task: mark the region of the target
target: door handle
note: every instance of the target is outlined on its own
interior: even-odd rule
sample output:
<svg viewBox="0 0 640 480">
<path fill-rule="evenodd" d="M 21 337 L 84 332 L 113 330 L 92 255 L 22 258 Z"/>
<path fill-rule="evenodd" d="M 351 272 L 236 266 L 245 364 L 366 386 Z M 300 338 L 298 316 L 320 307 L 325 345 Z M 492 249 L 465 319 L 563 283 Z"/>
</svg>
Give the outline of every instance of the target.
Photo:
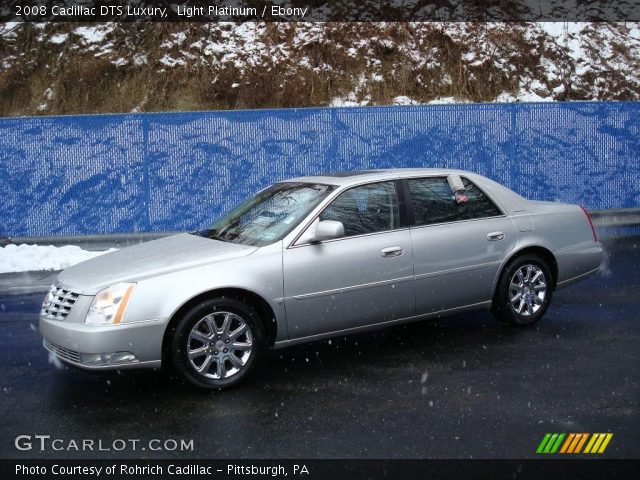
<svg viewBox="0 0 640 480">
<path fill-rule="evenodd" d="M 492 232 L 487 234 L 487 240 L 492 241 L 496 241 L 504 239 L 504 233 L 500 231 L 495 231 L 497 232 Z"/>
<path fill-rule="evenodd" d="M 382 249 L 379 254 L 383 257 L 393 257 L 402 255 L 404 249 L 400 246 L 392 246 Z"/>
</svg>

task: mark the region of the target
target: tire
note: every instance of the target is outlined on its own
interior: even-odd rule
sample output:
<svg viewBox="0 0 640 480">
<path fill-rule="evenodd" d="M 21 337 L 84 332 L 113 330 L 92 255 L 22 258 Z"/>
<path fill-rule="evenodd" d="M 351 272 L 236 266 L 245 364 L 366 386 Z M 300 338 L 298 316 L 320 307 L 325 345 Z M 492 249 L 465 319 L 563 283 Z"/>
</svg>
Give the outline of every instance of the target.
<svg viewBox="0 0 640 480">
<path fill-rule="evenodd" d="M 264 326 L 258 314 L 250 305 L 236 298 L 218 297 L 198 304 L 181 317 L 169 333 L 169 359 L 174 372 L 186 384 L 203 390 L 221 390 L 235 386 L 242 382 L 252 371 L 262 355 L 265 343 Z"/>
<path fill-rule="evenodd" d="M 549 267 L 545 260 L 534 254 L 524 254 L 510 261 L 501 274 L 494 297 L 492 308 L 494 315 L 503 323 L 513 326 L 525 326 L 532 325 L 539 321 L 545 313 L 551 302 L 554 281 Z"/>
</svg>

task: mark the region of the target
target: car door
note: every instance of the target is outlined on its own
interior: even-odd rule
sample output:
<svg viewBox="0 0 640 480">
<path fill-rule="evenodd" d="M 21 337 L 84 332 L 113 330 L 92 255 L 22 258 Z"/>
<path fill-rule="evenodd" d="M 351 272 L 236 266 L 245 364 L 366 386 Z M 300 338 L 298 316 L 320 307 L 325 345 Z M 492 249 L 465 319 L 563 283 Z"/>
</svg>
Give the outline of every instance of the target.
<svg viewBox="0 0 640 480">
<path fill-rule="evenodd" d="M 283 261 L 285 304 L 290 338 L 297 338 L 373 324 L 410 316 L 414 314 L 414 297 L 411 234 L 404 220 L 403 208 L 394 181 L 355 186 L 343 192 L 327 206 L 316 221 L 331 220 L 343 222 L 345 237 L 316 243 L 309 243 L 301 240 L 283 252 Z"/>
<path fill-rule="evenodd" d="M 515 246 L 516 236 L 512 223 L 479 187 L 466 178 L 462 178 L 465 190 L 459 203 L 452 192 L 446 176 L 408 179 L 407 187 L 410 192 L 415 224 L 411 229 L 414 251 L 416 314 L 424 314 L 480 304 L 491 300 L 493 282 L 499 267 L 506 254 Z"/>
</svg>

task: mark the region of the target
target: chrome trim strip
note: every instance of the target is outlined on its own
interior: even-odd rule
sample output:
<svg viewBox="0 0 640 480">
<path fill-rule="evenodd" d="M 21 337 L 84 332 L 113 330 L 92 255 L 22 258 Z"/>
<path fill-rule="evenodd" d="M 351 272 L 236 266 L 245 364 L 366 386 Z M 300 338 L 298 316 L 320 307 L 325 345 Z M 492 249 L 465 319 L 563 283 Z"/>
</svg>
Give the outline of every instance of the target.
<svg viewBox="0 0 640 480">
<path fill-rule="evenodd" d="M 170 317 L 161 317 L 149 319 L 128 321 L 117 324 L 110 323 L 108 324 L 87 324 L 86 320 L 81 322 L 67 322 L 67 325 L 75 325 L 73 326 L 83 325 L 89 328 L 95 328 L 94 332 L 98 332 L 102 329 L 111 329 L 111 327 L 116 327 L 119 329 L 125 329 L 129 326 L 135 326 L 140 324 L 166 322 Z M 49 317 L 41 312 L 39 316 L 40 320 L 52 321 L 59 322 L 59 319 Z"/>
<path fill-rule="evenodd" d="M 445 310 L 396 319 L 383 322 L 324 333 L 303 337 L 275 342 L 273 349 L 284 348 L 290 346 L 347 334 L 361 333 L 386 327 L 440 316 L 468 310 L 473 310 L 491 307 L 492 300 L 486 301 Z"/>
<path fill-rule="evenodd" d="M 421 225 L 414 225 L 409 228 L 413 229 L 420 229 L 424 228 L 431 227 L 446 225 L 450 225 L 470 222 L 487 220 L 491 219 L 502 218 L 507 218 L 508 216 L 504 214 L 499 215 L 488 217 L 481 217 L 477 218 L 460 220 L 445 222 L 436 223 Z"/>
<path fill-rule="evenodd" d="M 395 279 L 373 282 L 346 287 L 299 295 L 288 297 L 297 300 L 302 300 L 344 293 L 391 284 L 404 282 L 412 280 L 414 276 L 408 276 Z"/>
<path fill-rule="evenodd" d="M 580 252 L 597 252 L 602 250 L 602 246 L 600 242 L 587 241 L 579 244 L 575 244 L 567 246 L 556 251 L 556 256 L 558 256 L 569 253 Z"/>
<path fill-rule="evenodd" d="M 558 282 L 556 285 L 556 289 L 562 288 L 567 286 L 573 283 L 581 280 L 596 273 L 600 270 L 600 269 L 599 265 L 598 267 L 589 271 L 571 278 L 561 281 L 563 282 Z"/>
<path fill-rule="evenodd" d="M 45 339 L 43 342 L 43 346 L 50 352 L 55 355 L 59 358 L 63 360 L 67 360 L 73 363 L 80 363 L 80 353 L 74 350 L 70 349 L 51 343 Z"/>
<path fill-rule="evenodd" d="M 125 363 L 110 365 L 89 366 L 81 363 L 70 360 L 61 356 L 56 352 L 48 348 L 46 340 L 43 343 L 44 348 L 62 362 L 84 370 L 115 370 L 126 369 L 149 368 L 161 368 L 161 360 L 154 360 L 139 362 Z"/>
<path fill-rule="evenodd" d="M 298 248 L 310 246 L 314 246 L 329 243 L 343 241 L 377 235 L 406 231 L 410 230 L 410 227 L 406 226 L 395 229 L 380 231 L 363 234 L 349 236 L 347 237 L 343 237 L 311 243 L 305 243 L 297 245 L 291 245 L 288 249 Z"/>
<path fill-rule="evenodd" d="M 451 269 L 434 272 L 429 272 L 417 275 L 415 277 L 416 280 L 422 278 L 432 277 L 462 272 L 469 271 L 500 264 L 502 261 L 496 261 L 490 262 L 469 266 L 460 267 Z"/>
</svg>

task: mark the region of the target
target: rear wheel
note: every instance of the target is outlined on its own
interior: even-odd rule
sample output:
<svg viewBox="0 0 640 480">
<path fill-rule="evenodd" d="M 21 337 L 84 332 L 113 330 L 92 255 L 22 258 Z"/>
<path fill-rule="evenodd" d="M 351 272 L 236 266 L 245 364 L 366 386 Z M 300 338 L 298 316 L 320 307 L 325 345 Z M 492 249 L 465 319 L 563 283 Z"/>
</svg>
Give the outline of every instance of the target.
<svg viewBox="0 0 640 480">
<path fill-rule="evenodd" d="M 544 260 L 536 255 L 529 254 L 518 257 L 511 261 L 504 270 L 499 281 L 493 303 L 493 312 L 500 321 L 511 325 L 520 326 L 531 325 L 540 320 L 546 311 L 551 301 L 553 280 L 550 268 Z"/>
<path fill-rule="evenodd" d="M 170 358 L 175 371 L 186 383 L 199 388 L 211 390 L 228 388 L 236 385 L 246 378 L 256 364 L 262 352 L 265 337 L 262 323 L 256 311 L 249 305 L 235 298 L 216 298 L 200 303 L 185 314 L 176 325 L 170 341 Z"/>
</svg>

